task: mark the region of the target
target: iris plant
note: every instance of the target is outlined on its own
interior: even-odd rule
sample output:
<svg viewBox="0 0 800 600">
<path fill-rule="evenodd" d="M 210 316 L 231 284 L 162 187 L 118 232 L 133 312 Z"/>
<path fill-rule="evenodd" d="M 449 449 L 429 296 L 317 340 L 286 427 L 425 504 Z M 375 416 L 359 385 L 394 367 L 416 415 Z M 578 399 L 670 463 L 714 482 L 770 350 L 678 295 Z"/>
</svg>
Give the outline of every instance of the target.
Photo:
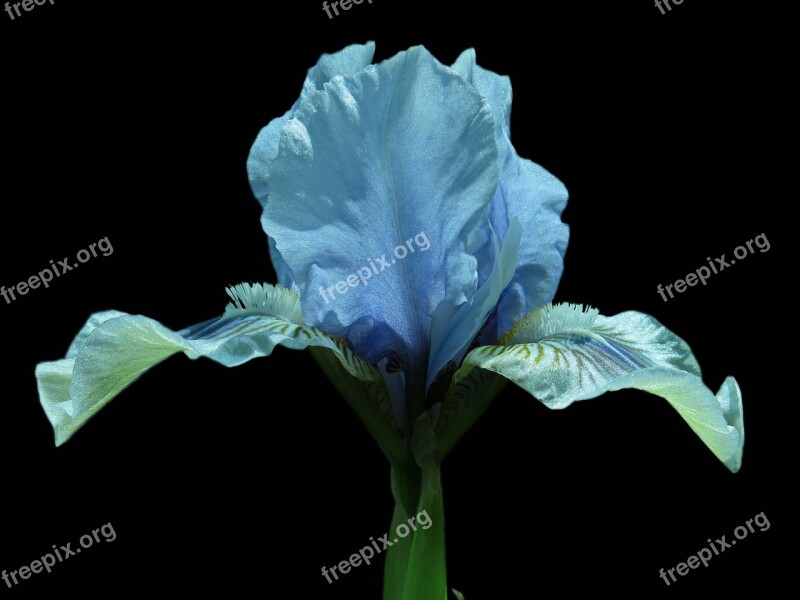
<svg viewBox="0 0 800 600">
<path fill-rule="evenodd" d="M 36 371 L 41 403 L 55 431 L 56 445 L 63 444 L 96 412 L 152 366 L 179 352 L 233 366 L 270 354 L 277 345 L 310 351 L 326 375 L 367 427 L 391 465 L 391 488 L 395 503 L 392 528 L 425 510 L 434 525 L 387 550 L 383 598 L 394 600 L 446 599 L 444 520 L 440 470 L 443 459 L 509 379 L 550 408 L 558 409 L 612 390 L 635 388 L 663 397 L 730 471 L 740 469 L 744 437 L 740 389 L 729 376 L 715 395 L 702 381 L 699 366 L 688 345 L 649 315 L 630 311 L 608 317 L 581 305 L 551 303 L 561 276 L 569 229 L 559 219 L 568 198 L 564 185 L 540 166 L 519 157 L 510 141 L 510 80 L 477 66 L 474 50 L 465 51 L 450 68 L 438 62 L 425 48 L 416 46 L 374 66 L 372 42 L 322 56 L 308 74 L 299 99 L 287 113 L 266 125 L 255 141 L 247 165 L 252 188 L 263 208 L 263 223 L 279 284 L 239 284 L 226 290 L 231 300 L 221 316 L 176 332 L 149 318 L 113 311 L 94 313 L 75 339 L 64 359 L 39 364 Z M 430 247 L 413 254 L 411 240 L 422 231 Z M 392 254 L 408 239 L 407 252 Z"/>
</svg>

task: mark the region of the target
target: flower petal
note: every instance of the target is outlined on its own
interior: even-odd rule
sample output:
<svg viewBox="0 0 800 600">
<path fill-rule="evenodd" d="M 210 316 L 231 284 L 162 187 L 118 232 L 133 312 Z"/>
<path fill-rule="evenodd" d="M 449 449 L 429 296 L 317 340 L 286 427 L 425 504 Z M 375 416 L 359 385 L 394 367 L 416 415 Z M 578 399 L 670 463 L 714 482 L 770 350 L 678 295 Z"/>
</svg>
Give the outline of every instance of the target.
<svg viewBox="0 0 800 600">
<path fill-rule="evenodd" d="M 434 316 L 431 340 L 431 353 L 429 362 L 427 387 L 429 387 L 441 369 L 451 362 L 455 365 L 460 364 L 464 355 L 486 320 L 497 304 L 500 297 L 514 275 L 520 243 L 521 228 L 515 218 L 505 237 L 502 250 L 495 251 L 495 263 L 492 272 L 470 301 L 454 307 L 448 301 L 441 305 Z"/>
<path fill-rule="evenodd" d="M 370 64 L 374 55 L 375 45 L 373 41 L 363 45 L 354 44 L 346 47 L 340 51 L 333 54 L 323 54 L 316 65 L 309 69 L 299 98 L 284 115 L 273 120 L 259 132 L 248 156 L 247 167 L 250 182 L 253 192 L 261 204 L 265 207 L 269 194 L 269 177 L 272 163 L 277 156 L 281 130 L 294 115 L 297 110 L 312 93 L 323 89 L 324 84 L 336 76 L 358 72 Z"/>
<path fill-rule="evenodd" d="M 423 48 L 417 47 L 351 76 L 333 78 L 322 92 L 313 93 L 282 132 L 279 156 L 272 165 L 270 200 L 264 212 L 264 227 L 297 278 L 306 319 L 337 335 L 348 336 L 358 353 L 374 364 L 394 352 L 408 369 L 413 362 L 420 371 L 426 371 L 432 314 L 445 299 L 457 305 L 469 300 L 476 290 L 476 264 L 472 239 L 498 183 L 493 119 L 485 102 L 463 78 L 439 63 Z M 425 250 L 415 236 L 429 241 Z"/>
<path fill-rule="evenodd" d="M 489 220 L 500 241 L 504 239 L 512 219 L 519 219 L 523 232 L 516 272 L 499 301 L 496 315 L 482 340 L 486 343 L 492 343 L 527 313 L 552 301 L 563 271 L 563 260 L 569 238 L 569 228 L 560 219 L 568 198 L 567 190 L 560 181 L 539 165 L 519 157 L 511 143 L 510 134 L 510 122 L 512 90 L 509 78 L 484 69 L 475 64 L 475 50 L 467 50 L 459 57 L 452 67 L 468 80 L 487 101 L 494 115 L 496 126 L 495 131 L 500 169 L 500 181 L 490 207 Z M 481 283 L 488 274 L 486 266 L 493 264 L 493 246 L 488 240 L 478 257 L 479 265 L 485 266 L 481 273 Z"/>
<path fill-rule="evenodd" d="M 498 149 L 498 157 L 500 164 L 504 164 L 511 146 L 510 141 L 510 120 L 512 100 L 512 86 L 508 76 L 502 76 L 478 66 L 476 60 L 476 54 L 474 49 L 467 49 L 457 59 L 452 68 L 466 79 L 487 101 L 495 119 L 495 132 Z"/>
<path fill-rule="evenodd" d="M 500 336 L 512 327 L 514 323 L 534 309 L 542 307 L 553 299 L 563 272 L 563 260 L 567 246 L 569 234 L 568 226 L 559 219 L 566 205 L 567 191 L 561 182 L 541 167 L 528 160 L 521 159 L 512 148 L 509 159 L 503 169 L 497 193 L 492 203 L 490 219 L 495 230 L 504 236 L 512 219 L 518 219 L 522 227 L 523 233 L 519 251 L 517 268 L 509 284 L 505 289 L 498 304 L 496 336 Z"/>
<path fill-rule="evenodd" d="M 744 442 L 741 394 L 735 379 L 727 378 L 716 396 L 703 384 L 697 362 L 686 343 L 647 314 L 630 311 L 611 317 L 600 316 L 594 308 L 584 312 L 580 306 L 561 304 L 536 310 L 513 329 L 501 342 L 508 345 L 486 346 L 475 349 L 465 358 L 463 367 L 454 375 L 454 381 L 462 380 L 475 366 L 498 373 L 516 383 L 550 408 L 561 409 L 576 401 L 597 397 L 605 392 L 627 388 L 640 389 L 665 398 L 678 412 L 715 455 L 734 473 L 740 469 Z"/>
<path fill-rule="evenodd" d="M 308 71 L 300 96 L 293 106 L 282 116 L 274 119 L 260 131 L 250 151 L 247 162 L 247 168 L 251 187 L 255 196 L 264 208 L 269 196 L 269 178 L 272 163 L 277 156 L 280 137 L 280 132 L 311 93 L 323 89 L 324 84 L 335 76 L 358 72 L 370 64 L 374 55 L 375 45 L 373 41 L 363 45 L 351 45 L 333 54 L 323 54 L 316 65 Z M 294 275 L 275 247 L 274 241 L 270 237 L 269 242 L 270 254 L 280 285 L 292 288 L 294 283 Z"/>
<path fill-rule="evenodd" d="M 205 356 L 226 366 L 237 366 L 253 358 L 269 355 L 278 344 L 297 350 L 315 345 L 333 352 L 343 367 L 354 377 L 360 380 L 383 385 L 379 371 L 356 355 L 341 342 L 331 339 L 316 328 L 303 325 L 300 319 L 299 299 L 292 291 L 267 285 L 237 286 L 229 291 L 235 303 L 228 306 L 222 317 L 176 332 L 147 317 L 130 315 L 114 311 L 93 315 L 76 338 L 66 359 L 38 364 L 36 372 L 41 403 L 55 431 L 57 445 L 61 445 L 95 413 L 147 370 L 178 352 L 184 352 L 191 358 Z"/>
</svg>

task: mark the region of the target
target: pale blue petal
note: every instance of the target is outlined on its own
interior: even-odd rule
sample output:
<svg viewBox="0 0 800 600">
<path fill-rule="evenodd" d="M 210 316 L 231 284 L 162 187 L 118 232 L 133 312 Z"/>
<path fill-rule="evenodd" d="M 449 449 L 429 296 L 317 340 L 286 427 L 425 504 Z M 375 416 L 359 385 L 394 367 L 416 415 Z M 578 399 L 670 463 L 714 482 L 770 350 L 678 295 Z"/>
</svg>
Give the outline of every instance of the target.
<svg viewBox="0 0 800 600">
<path fill-rule="evenodd" d="M 267 235 L 269 251 L 273 266 L 276 273 L 277 282 L 280 286 L 297 291 L 296 280 L 291 269 L 280 254 L 276 247 L 275 240 Z"/>
<path fill-rule="evenodd" d="M 250 151 L 247 162 L 249 179 L 254 195 L 264 207 L 269 196 L 269 185 L 268 181 L 272 163 L 277 155 L 281 131 L 309 95 L 315 91 L 322 89 L 325 83 L 335 76 L 358 72 L 371 63 L 375 48 L 374 41 L 363 45 L 351 45 L 333 54 L 323 54 L 316 65 L 309 69 L 300 96 L 290 110 L 280 117 L 274 119 L 260 131 Z M 278 278 L 278 283 L 285 287 L 294 288 L 294 275 L 275 247 L 274 241 L 270 237 L 269 246 L 271 259 Z"/>
<path fill-rule="evenodd" d="M 514 219 L 503 241 L 503 249 L 495 252 L 496 259 L 492 272 L 471 300 L 456 307 L 447 302 L 440 306 L 435 315 L 432 328 L 431 354 L 429 363 L 427 387 L 430 387 L 440 370 L 451 362 L 455 365 L 459 365 L 465 353 L 497 303 L 500 296 L 509 283 L 515 271 L 520 243 L 521 228 L 518 221 Z"/>
<path fill-rule="evenodd" d="M 461 53 L 451 67 L 453 69 L 468 81 L 471 83 L 473 82 L 473 70 L 477 63 L 476 60 L 476 52 L 473 48 L 469 48 Z M 495 112 L 495 117 L 497 116 Z"/>
<path fill-rule="evenodd" d="M 293 107 L 283 115 L 274 119 L 261 129 L 250 151 L 247 162 L 247 168 L 252 191 L 263 207 L 269 196 L 269 186 L 268 179 L 271 169 L 271 165 L 277 155 L 280 138 L 280 132 L 296 111 Z"/>
<path fill-rule="evenodd" d="M 293 109 L 298 109 L 303 102 L 314 92 L 323 89 L 325 84 L 337 76 L 358 73 L 372 62 L 375 50 L 375 43 L 371 41 L 363 45 L 357 44 L 350 45 L 339 51 L 332 54 L 322 54 L 316 66 L 310 69 L 305 80 L 301 96 L 295 104 Z"/>
<path fill-rule="evenodd" d="M 512 329 L 500 345 L 479 347 L 466 356 L 463 367 L 454 375 L 454 381 L 463 380 L 475 366 L 495 372 L 516 383 L 550 408 L 561 409 L 576 401 L 594 398 L 606 392 L 626 388 L 635 388 L 663 397 L 670 403 L 721 462 L 734 472 L 740 469 L 744 442 L 741 393 L 734 378 L 727 378 L 716 396 L 702 381 L 698 364 L 686 343 L 650 316 L 632 311 L 609 317 L 599 316 L 594 308 L 584 312 L 580 306 L 568 305 L 548 306 L 534 312 Z M 647 427 L 645 422 L 636 427 Z"/>
<path fill-rule="evenodd" d="M 544 306 L 553 299 L 563 272 L 563 260 L 567 246 L 569 234 L 568 226 L 559 219 L 566 205 L 568 194 L 562 183 L 541 167 L 530 161 L 519 158 L 513 148 L 510 157 L 503 170 L 500 183 L 492 205 L 491 222 L 498 232 L 505 232 L 511 219 L 518 219 L 523 230 L 516 271 L 501 297 L 497 307 L 497 326 L 496 333 L 498 337 L 512 327 L 514 323 L 534 309 Z"/>
<path fill-rule="evenodd" d="M 492 343 L 522 317 L 552 300 L 563 272 L 563 260 L 568 241 L 569 229 L 559 218 L 566 205 L 568 194 L 563 184 L 541 166 L 518 156 L 510 141 L 510 120 L 512 97 L 511 83 L 507 76 L 501 76 L 476 65 L 474 50 L 470 49 L 460 55 L 453 68 L 468 80 L 487 101 L 492 110 L 496 125 L 495 131 L 500 169 L 500 181 L 489 211 L 489 220 L 495 232 L 502 241 L 512 218 L 518 218 L 523 230 L 517 269 L 509 285 L 501 296 L 496 313 L 482 339 L 487 343 Z M 488 265 L 492 265 L 494 249 L 487 236 L 482 251 L 478 254 L 481 282 L 489 275 Z"/>
<path fill-rule="evenodd" d="M 252 147 L 248 157 L 247 166 L 250 183 L 254 194 L 264 207 L 269 195 L 269 176 L 272 163 L 277 156 L 281 130 L 307 98 L 314 92 L 323 89 L 324 84 L 336 76 L 358 72 L 371 63 L 374 55 L 375 45 L 373 41 L 363 45 L 353 44 L 334 54 L 323 54 L 316 65 L 309 69 L 300 96 L 289 111 L 280 117 L 274 119 L 260 131 Z"/>
<path fill-rule="evenodd" d="M 464 77 L 485 98 L 491 109 L 494 117 L 496 127 L 495 134 L 498 147 L 498 159 L 501 165 L 505 163 L 507 155 L 511 148 L 510 139 L 510 120 L 512 100 L 512 86 L 508 76 L 501 76 L 477 65 L 475 49 L 468 49 L 463 52 L 452 66 L 454 70 Z"/>
<path fill-rule="evenodd" d="M 498 171 L 493 119 L 486 103 L 464 79 L 435 60 L 424 48 L 414 48 L 354 75 L 333 78 L 322 92 L 314 92 L 282 131 L 279 156 L 272 165 L 270 200 L 264 212 L 264 227 L 298 280 L 306 319 L 350 340 L 358 353 L 374 364 L 394 352 L 405 367 L 426 371 L 433 313 L 447 299 L 456 306 L 470 299 L 477 289 L 476 265 L 472 240 L 497 185 Z M 392 254 L 399 245 L 415 249 L 402 259 Z"/>
<path fill-rule="evenodd" d="M 228 291 L 234 301 L 222 317 L 176 332 L 149 318 L 112 311 L 93 315 L 76 338 L 66 359 L 38 364 L 36 372 L 40 401 L 55 431 L 57 445 L 64 443 L 93 415 L 147 370 L 178 352 L 183 352 L 191 358 L 206 357 L 226 366 L 236 366 L 255 358 L 269 355 L 278 344 L 296 350 L 311 346 L 324 348 L 331 351 L 350 375 L 360 380 L 383 385 L 380 372 L 357 356 L 341 342 L 330 338 L 316 328 L 303 325 L 298 297 L 292 291 L 267 285 L 233 287 Z"/>
</svg>

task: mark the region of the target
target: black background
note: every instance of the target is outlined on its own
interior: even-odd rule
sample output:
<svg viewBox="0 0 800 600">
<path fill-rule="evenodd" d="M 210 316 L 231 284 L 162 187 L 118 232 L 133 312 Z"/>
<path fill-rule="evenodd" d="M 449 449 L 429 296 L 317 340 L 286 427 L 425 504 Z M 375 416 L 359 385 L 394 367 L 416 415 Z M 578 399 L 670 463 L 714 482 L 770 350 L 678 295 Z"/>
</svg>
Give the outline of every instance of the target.
<svg viewBox="0 0 800 600">
<path fill-rule="evenodd" d="M 259 129 L 290 106 L 320 53 L 375 39 L 378 61 L 420 43 L 448 65 L 467 47 L 476 47 L 480 65 L 511 76 L 514 91 L 512 134 L 518 153 L 545 166 L 565 182 L 571 198 L 563 219 L 572 227 L 565 272 L 556 300 L 590 303 L 608 315 L 632 308 L 652 314 L 690 343 L 714 391 L 728 374 L 736 376 L 743 391 L 747 438 L 742 472 L 729 474 L 665 402 L 640 392 L 619 392 L 554 413 L 511 385 L 444 463 L 449 582 L 470 600 L 609 591 L 640 597 L 702 590 L 718 593 L 758 586 L 774 592 L 785 578 L 795 517 L 788 509 L 791 446 L 786 409 L 798 399 L 782 389 L 792 374 L 777 367 L 783 337 L 792 337 L 790 297 L 780 288 L 789 271 L 778 270 L 793 243 L 777 230 L 787 193 L 778 186 L 770 139 L 784 137 L 777 110 L 788 74 L 779 67 L 785 39 L 772 27 L 787 18 L 762 7 L 690 0 L 663 16 L 649 1 L 568 3 L 556 8 L 498 2 L 476 4 L 373 1 L 328 20 L 319 2 L 210 4 L 70 3 L 58 0 L 12 21 L 2 12 L 2 210 L 0 284 L 11 286 L 107 235 L 115 250 L 0 308 L 4 345 L 0 493 L 0 569 L 14 570 L 104 524 L 111 522 L 118 536 L 8 590 L 0 581 L 0 596 L 37 597 L 47 590 L 71 590 L 91 597 L 126 591 L 286 595 L 340 598 L 379 598 L 383 564 L 359 567 L 331 586 L 319 574 L 387 530 L 391 511 L 387 464 L 364 429 L 307 354 L 283 350 L 235 369 L 179 356 L 157 367 L 114 401 L 64 447 L 55 450 L 49 425 L 37 402 L 34 364 L 60 358 L 90 312 L 111 308 L 150 316 L 175 329 L 215 316 L 225 305 L 224 287 L 240 281 L 275 280 L 245 169 L 246 154 Z M 755 533 L 667 589 L 657 572 L 674 566 L 763 510 L 772 528 Z M 755 254 L 665 304 L 655 291 L 764 232 L 772 249 Z"/>
</svg>

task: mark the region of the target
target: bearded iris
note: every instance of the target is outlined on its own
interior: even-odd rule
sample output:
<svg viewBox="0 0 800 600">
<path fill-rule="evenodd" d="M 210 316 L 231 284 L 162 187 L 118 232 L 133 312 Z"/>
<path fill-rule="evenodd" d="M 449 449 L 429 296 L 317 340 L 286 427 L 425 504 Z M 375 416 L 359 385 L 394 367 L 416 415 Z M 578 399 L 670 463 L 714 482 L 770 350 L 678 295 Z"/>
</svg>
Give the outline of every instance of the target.
<svg viewBox="0 0 800 600">
<path fill-rule="evenodd" d="M 562 272 L 569 230 L 560 217 L 568 197 L 563 184 L 540 166 L 519 157 L 510 142 L 510 80 L 477 66 L 474 51 L 466 51 L 448 68 L 420 46 L 373 66 L 373 43 L 326 55 L 308 73 L 300 98 L 287 113 L 271 122 L 257 135 L 247 165 L 253 192 L 263 207 L 263 223 L 278 284 L 241 284 L 227 289 L 231 302 L 221 316 L 176 332 L 149 318 L 112 311 L 93 314 L 63 359 L 39 364 L 36 370 L 40 399 L 60 445 L 101 408 L 150 367 L 179 352 L 233 366 L 270 353 L 277 346 L 310 350 L 324 372 L 365 424 L 390 463 L 395 507 L 391 528 L 426 510 L 433 525 L 387 551 L 383 597 L 394 600 L 443 599 L 447 594 L 444 557 L 444 517 L 440 470 L 443 459 L 509 380 L 554 409 L 613 390 L 633 387 L 665 398 L 723 464 L 735 473 L 741 464 L 744 435 L 740 391 L 734 378 L 726 378 L 716 395 L 703 384 L 698 364 L 686 343 L 647 314 L 629 311 L 609 318 L 581 305 L 551 304 Z M 354 276 L 380 258 L 382 267 L 356 285 Z M 321 292 L 349 279 L 332 302 Z M 412 252 L 414 238 L 425 231 L 426 251 Z M 402 258 L 391 251 L 405 244 Z"/>
</svg>

